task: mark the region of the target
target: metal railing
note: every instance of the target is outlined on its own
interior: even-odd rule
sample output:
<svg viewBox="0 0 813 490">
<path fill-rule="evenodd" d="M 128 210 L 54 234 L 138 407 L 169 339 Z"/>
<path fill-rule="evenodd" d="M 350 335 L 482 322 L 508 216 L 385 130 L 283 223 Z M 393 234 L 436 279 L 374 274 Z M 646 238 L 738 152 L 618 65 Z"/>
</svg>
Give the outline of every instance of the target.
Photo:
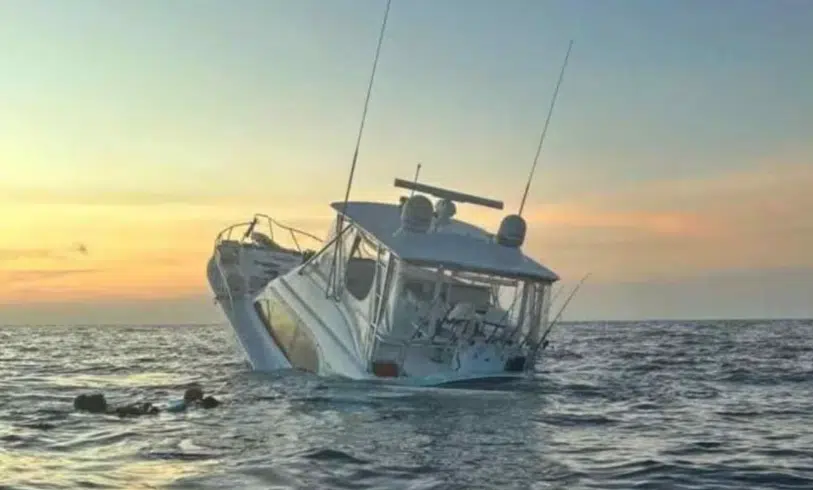
<svg viewBox="0 0 813 490">
<path fill-rule="evenodd" d="M 216 235 L 214 242 L 213 255 L 218 273 L 221 279 L 232 309 L 234 305 L 234 297 L 231 284 L 222 261 L 221 245 L 225 242 L 235 242 L 240 245 L 253 244 L 262 245 L 256 242 L 258 236 L 267 236 L 273 245 L 279 247 L 282 251 L 289 250 L 274 241 L 275 233 L 289 233 L 293 244 L 299 254 L 305 256 L 309 250 L 303 248 L 300 242 L 305 238 L 309 239 L 321 245 L 322 240 L 314 235 L 299 229 L 286 225 L 275 220 L 266 214 L 256 213 L 251 221 L 236 223 L 225 228 Z M 251 293 L 250 278 L 243 274 L 241 267 L 243 255 L 243 246 L 236 247 L 237 265 L 236 270 L 243 282 L 244 292 Z M 259 235 L 254 234 L 259 224 L 262 228 Z"/>
<path fill-rule="evenodd" d="M 275 220 L 266 214 L 256 213 L 251 222 L 243 222 L 234 224 L 220 231 L 216 237 L 215 242 L 215 247 L 224 241 L 229 241 L 233 240 L 232 236 L 239 228 L 246 227 L 238 241 L 242 243 L 246 242 L 259 224 L 263 223 L 267 226 L 263 229 L 268 231 L 268 237 L 272 240 L 274 240 L 275 231 L 289 232 L 292 241 L 298 252 L 304 253 L 297 237 L 304 237 L 316 242 L 320 247 L 323 239 L 302 230 L 286 225 Z"/>
</svg>

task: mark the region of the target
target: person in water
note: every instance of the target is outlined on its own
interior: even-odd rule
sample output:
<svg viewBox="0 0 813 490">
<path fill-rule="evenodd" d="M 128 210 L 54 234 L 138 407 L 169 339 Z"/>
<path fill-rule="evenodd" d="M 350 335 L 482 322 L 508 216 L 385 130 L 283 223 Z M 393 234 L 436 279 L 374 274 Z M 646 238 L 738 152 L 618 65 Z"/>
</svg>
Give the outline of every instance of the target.
<svg viewBox="0 0 813 490">
<path fill-rule="evenodd" d="M 216 407 L 221 403 L 211 395 L 205 397 L 202 389 L 198 386 L 194 386 L 187 389 L 184 394 L 183 400 L 171 404 L 167 407 L 167 411 L 172 412 L 179 412 L 184 411 L 191 406 L 199 406 L 206 409 Z"/>
<path fill-rule="evenodd" d="M 122 417 L 129 416 L 155 414 L 159 413 L 159 409 L 148 402 L 140 403 L 133 403 L 118 407 L 113 407 L 109 405 L 103 394 L 97 393 L 95 394 L 81 394 L 74 399 L 74 409 L 78 411 L 86 411 L 92 413 L 97 413 L 114 414 Z"/>
<path fill-rule="evenodd" d="M 149 402 L 133 403 L 117 407 L 111 407 L 102 393 L 94 394 L 80 394 L 74 400 L 74 409 L 78 411 L 86 411 L 92 413 L 114 414 L 120 417 L 147 415 L 154 415 L 160 413 L 160 409 Z M 193 386 L 185 391 L 183 400 L 169 405 L 165 410 L 169 412 L 179 412 L 184 411 L 191 406 L 199 406 L 206 409 L 216 407 L 221 403 L 212 396 L 203 397 L 203 390 L 198 386 Z"/>
</svg>

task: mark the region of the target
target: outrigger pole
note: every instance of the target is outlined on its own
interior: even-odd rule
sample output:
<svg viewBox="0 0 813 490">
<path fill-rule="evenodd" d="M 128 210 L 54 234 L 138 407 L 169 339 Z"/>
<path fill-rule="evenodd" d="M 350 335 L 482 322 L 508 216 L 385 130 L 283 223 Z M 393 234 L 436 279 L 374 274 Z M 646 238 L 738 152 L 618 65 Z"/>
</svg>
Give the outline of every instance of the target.
<svg viewBox="0 0 813 490">
<path fill-rule="evenodd" d="M 539 158 L 553 112 L 554 107 L 558 96 L 559 89 L 563 79 L 564 74 L 572 48 L 573 40 L 570 40 L 567 51 L 553 95 L 547 116 L 545 121 L 543 127 L 534 159 L 530 173 L 525 187 L 518 213 L 521 217 L 526 200 L 533 177 Z"/>
<path fill-rule="evenodd" d="M 571 292 L 555 317 L 543 334 L 539 340 L 533 347 L 532 351 L 533 353 L 532 357 L 535 357 L 540 348 L 544 350 L 547 345 L 547 338 L 553 328 L 559 321 L 564 311 L 582 285 L 591 274 L 592 273 L 587 273 L 574 288 Z"/>
<path fill-rule="evenodd" d="M 344 199 L 342 209 L 338 216 L 336 230 L 336 237 L 340 235 L 346 210 L 358 157 L 362 137 L 364 128 L 373 85 L 382 46 L 392 0 L 387 0 L 386 6 L 374 59 L 370 78 L 365 100 L 359 129 Z M 335 291 L 338 284 L 338 279 L 335 268 L 340 246 L 334 247 L 333 265 L 331 268 L 331 278 L 334 286 L 333 289 Z"/>
</svg>

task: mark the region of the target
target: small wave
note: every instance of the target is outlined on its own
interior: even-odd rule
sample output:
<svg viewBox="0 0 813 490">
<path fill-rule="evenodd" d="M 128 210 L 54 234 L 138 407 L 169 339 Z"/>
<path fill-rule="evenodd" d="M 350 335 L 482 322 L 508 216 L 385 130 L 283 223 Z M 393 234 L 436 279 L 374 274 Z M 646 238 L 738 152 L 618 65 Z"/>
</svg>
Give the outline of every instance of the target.
<svg viewBox="0 0 813 490">
<path fill-rule="evenodd" d="M 0 442 L 7 450 L 0 462 L 3 484 L 16 488 L 76 488 L 98 485 L 110 488 L 498 488 L 626 488 L 813 489 L 813 442 L 809 428 L 813 372 L 806 352 L 813 351 L 813 321 L 779 322 L 656 322 L 649 324 L 573 325 L 556 333 L 556 347 L 535 367 L 534 378 L 500 386 L 501 390 L 410 388 L 316 377 L 291 371 L 270 374 L 250 373 L 229 349 L 228 330 L 221 327 L 158 328 L 142 327 L 23 328 L 1 329 L 0 391 L 6 395 L 0 409 Z M 129 418 L 73 412 L 72 397 L 88 390 L 102 391 L 112 404 L 143 400 L 157 402 L 179 398 L 189 383 L 196 381 L 216 397 L 234 400 L 210 411 Z M 48 357 L 24 347 L 36 344 Z"/>
<path fill-rule="evenodd" d="M 339 450 L 326 448 L 321 449 L 312 449 L 297 454 L 301 457 L 312 460 L 327 461 L 331 461 L 349 464 L 366 464 L 368 461 L 358 458 Z"/>
<path fill-rule="evenodd" d="M 185 461 L 202 461 L 206 460 L 217 459 L 217 455 L 198 453 L 167 451 L 149 451 L 151 452 L 142 453 L 142 457 L 146 459 L 172 460 Z"/>
<path fill-rule="evenodd" d="M 551 414 L 542 418 L 534 419 L 537 421 L 549 425 L 560 427 L 574 427 L 601 426 L 617 424 L 620 420 L 601 415 L 581 414 Z"/>
</svg>

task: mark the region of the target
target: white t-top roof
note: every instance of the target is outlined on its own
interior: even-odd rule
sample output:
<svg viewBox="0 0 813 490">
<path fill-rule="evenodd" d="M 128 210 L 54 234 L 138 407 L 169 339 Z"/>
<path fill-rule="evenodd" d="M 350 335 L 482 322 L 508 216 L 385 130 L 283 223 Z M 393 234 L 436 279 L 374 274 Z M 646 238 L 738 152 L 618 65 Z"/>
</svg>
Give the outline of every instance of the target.
<svg viewBox="0 0 813 490">
<path fill-rule="evenodd" d="M 439 232 L 418 233 L 405 231 L 397 232 L 401 225 L 401 209 L 399 205 L 379 202 L 351 202 L 347 203 L 345 217 L 371 235 L 402 260 L 418 265 L 443 266 L 447 268 L 499 275 L 517 278 L 556 282 L 560 277 L 549 269 L 526 256 L 520 249 L 503 246 L 494 242 L 486 231 L 476 226 L 454 219 Z M 330 205 L 339 214 L 343 208 L 344 202 L 335 202 Z"/>
</svg>

